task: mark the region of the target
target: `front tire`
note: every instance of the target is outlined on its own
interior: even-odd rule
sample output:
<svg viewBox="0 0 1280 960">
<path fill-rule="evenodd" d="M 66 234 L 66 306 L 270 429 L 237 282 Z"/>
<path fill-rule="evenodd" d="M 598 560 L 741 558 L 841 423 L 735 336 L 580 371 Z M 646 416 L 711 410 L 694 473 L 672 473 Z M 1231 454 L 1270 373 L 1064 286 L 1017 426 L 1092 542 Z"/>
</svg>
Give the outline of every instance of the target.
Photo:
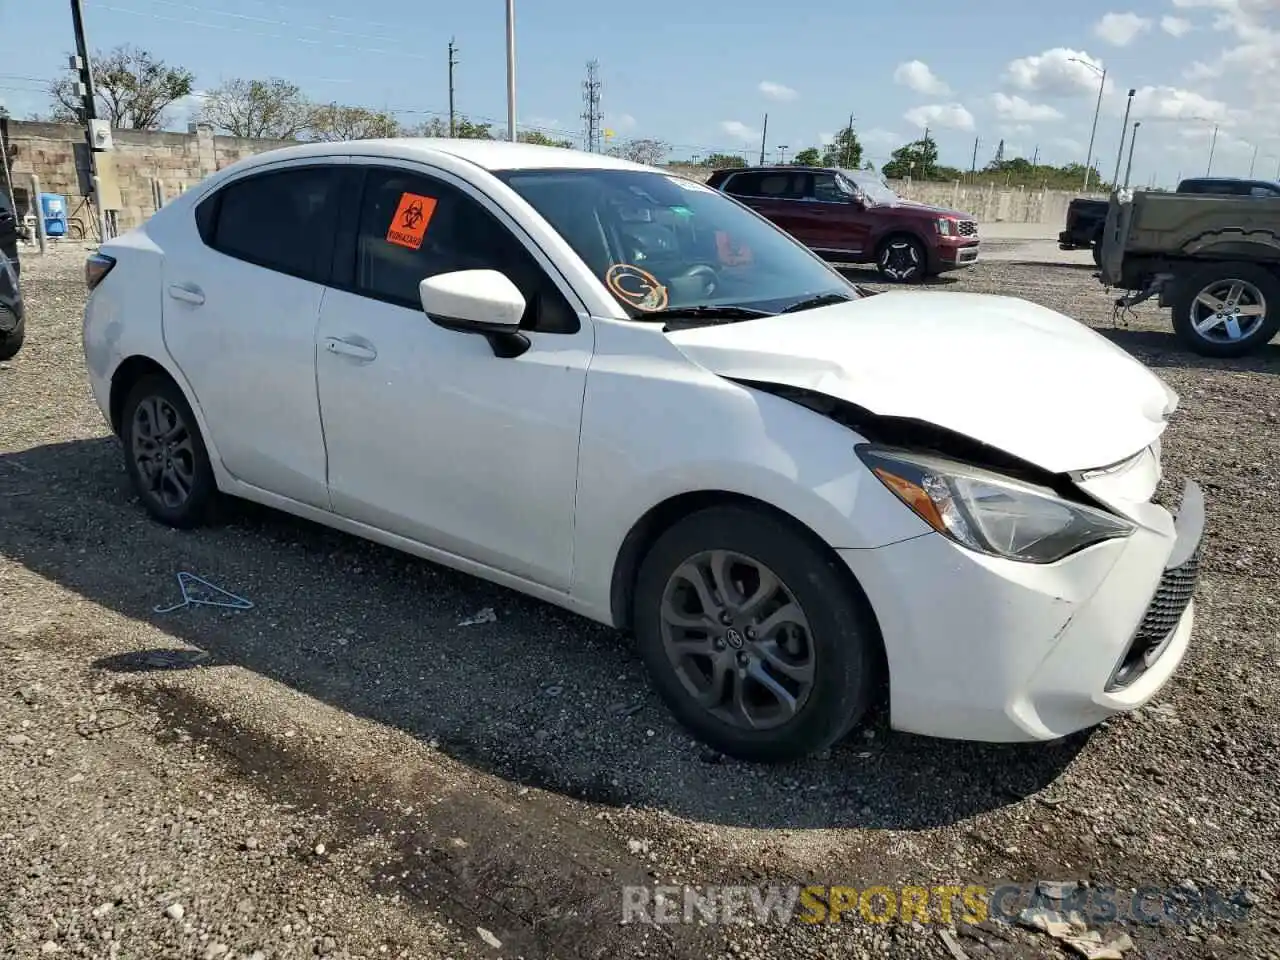
<svg viewBox="0 0 1280 960">
<path fill-rule="evenodd" d="M 702 742 L 729 756 L 754 763 L 797 760 L 831 746 L 859 721 L 874 698 L 878 643 L 869 610 L 832 557 L 800 532 L 764 511 L 730 505 L 706 509 L 684 519 L 660 536 L 642 562 L 636 584 L 634 624 L 639 651 L 658 691 L 676 718 Z"/>
<path fill-rule="evenodd" d="M 1189 349 L 1200 355 L 1222 358 L 1240 357 L 1262 347 L 1274 337 L 1280 325 L 1280 278 L 1258 264 L 1242 263 L 1208 264 L 1179 283 L 1173 299 L 1173 326 L 1178 337 Z"/>
<path fill-rule="evenodd" d="M 19 327 L 13 332 L 0 336 L 0 362 L 7 361 L 14 358 L 20 351 L 23 345 L 25 336 L 23 328 Z M 0 306 L 0 310 L 6 309 Z"/>
<path fill-rule="evenodd" d="M 152 375 L 143 378 L 130 390 L 121 413 L 121 435 L 129 477 L 147 512 L 161 523 L 178 528 L 192 528 L 203 524 L 211 518 L 217 490 L 210 460 L 192 410 L 177 385 L 166 376 Z"/>
<path fill-rule="evenodd" d="M 882 278 L 890 281 L 907 284 L 921 283 L 926 278 L 928 270 L 927 254 L 923 246 L 918 240 L 903 236 L 898 236 L 887 239 L 881 246 L 877 254 L 877 268 Z"/>
</svg>

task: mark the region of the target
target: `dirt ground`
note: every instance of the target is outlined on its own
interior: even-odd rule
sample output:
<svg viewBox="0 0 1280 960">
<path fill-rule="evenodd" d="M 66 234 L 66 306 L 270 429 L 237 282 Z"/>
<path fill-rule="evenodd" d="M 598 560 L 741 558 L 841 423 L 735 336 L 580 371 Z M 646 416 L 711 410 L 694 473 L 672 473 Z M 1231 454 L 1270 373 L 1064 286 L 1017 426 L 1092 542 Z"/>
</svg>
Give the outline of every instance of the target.
<svg viewBox="0 0 1280 960">
<path fill-rule="evenodd" d="M 28 345 L 0 370 L 0 957 L 154 958 L 791 957 L 1075 957 L 1059 939 L 1015 924 L 621 924 L 622 886 L 663 883 L 957 884 L 1049 880 L 1195 891 L 1247 889 L 1240 921 L 1098 927 L 1129 958 L 1280 957 L 1280 660 L 1279 343 L 1252 360 L 1209 361 L 1179 350 L 1159 309 L 1140 306 L 1127 326 L 1112 328 L 1110 300 L 1087 269 L 991 262 L 925 290 L 988 291 L 1023 296 L 1088 322 L 1154 367 L 1183 397 L 1164 446 L 1168 474 L 1202 482 L 1211 509 L 1193 652 L 1155 704 L 1063 744 L 1011 748 L 936 741 L 889 732 L 882 715 L 820 760 L 770 769 L 712 756 L 676 727 L 650 689 L 627 638 L 496 587 L 267 510 L 240 505 L 220 527 L 182 534 L 149 522 L 127 487 L 120 453 L 89 396 L 80 350 L 83 250 L 27 258 Z M 176 575 L 186 570 L 253 602 L 247 611 L 192 607 L 157 613 L 180 599 Z M 996 354 L 981 376 L 1006 376 L 1015 403 L 1018 373 Z"/>
</svg>

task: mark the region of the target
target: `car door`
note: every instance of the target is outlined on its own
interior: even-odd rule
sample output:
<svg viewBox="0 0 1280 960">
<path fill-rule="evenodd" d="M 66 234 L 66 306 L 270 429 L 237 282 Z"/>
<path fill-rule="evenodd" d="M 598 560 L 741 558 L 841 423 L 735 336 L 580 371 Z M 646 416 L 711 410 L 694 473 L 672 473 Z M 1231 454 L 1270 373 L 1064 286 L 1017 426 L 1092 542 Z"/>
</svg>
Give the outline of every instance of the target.
<svg viewBox="0 0 1280 960">
<path fill-rule="evenodd" d="M 372 165 L 366 171 L 349 253 L 341 254 L 334 275 L 346 289 L 329 291 L 320 311 L 317 381 L 328 456 L 329 489 L 334 511 L 346 517 L 560 590 L 570 583 L 580 418 L 594 331 L 584 309 L 547 260 L 513 233 L 514 223 L 462 179 L 427 168 Z M 521 290 L 530 304 L 521 327 L 532 345 L 515 358 L 498 357 L 485 337 L 438 327 L 423 311 L 418 291 L 420 280 L 457 269 L 501 269 Z"/>
<path fill-rule="evenodd" d="M 315 334 L 333 255 L 333 240 L 343 168 L 330 157 L 324 162 L 291 162 L 253 171 L 224 185 L 197 206 L 194 218 L 183 218 L 172 227 L 178 235 L 158 238 L 165 252 L 161 296 L 165 345 L 193 390 L 222 463 L 232 476 L 249 485 L 316 507 L 328 509 L 324 446 L 315 385 Z"/>
<path fill-rule="evenodd" d="M 812 195 L 820 220 L 821 243 L 814 245 L 825 251 L 843 254 L 861 258 L 867 251 L 871 242 L 873 219 L 864 203 L 857 197 L 848 181 L 833 172 L 814 173 L 812 180 Z"/>
<path fill-rule="evenodd" d="M 795 202 L 800 196 L 794 177 L 789 171 L 748 171 L 734 175 L 725 185 L 725 192 L 742 202 L 776 225 L 804 242 L 802 235 L 805 231 L 803 220 Z"/>
</svg>

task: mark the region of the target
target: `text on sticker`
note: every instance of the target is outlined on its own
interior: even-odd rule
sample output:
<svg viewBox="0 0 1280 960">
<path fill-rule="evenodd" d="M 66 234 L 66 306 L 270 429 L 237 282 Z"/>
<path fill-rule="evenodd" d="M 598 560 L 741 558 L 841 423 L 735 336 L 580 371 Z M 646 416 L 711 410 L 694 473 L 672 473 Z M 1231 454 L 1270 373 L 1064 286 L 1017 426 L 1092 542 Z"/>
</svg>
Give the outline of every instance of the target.
<svg viewBox="0 0 1280 960">
<path fill-rule="evenodd" d="M 437 199 L 406 192 L 402 195 L 386 235 L 387 242 L 415 250 L 421 247 L 424 237 L 437 204 Z"/>
</svg>

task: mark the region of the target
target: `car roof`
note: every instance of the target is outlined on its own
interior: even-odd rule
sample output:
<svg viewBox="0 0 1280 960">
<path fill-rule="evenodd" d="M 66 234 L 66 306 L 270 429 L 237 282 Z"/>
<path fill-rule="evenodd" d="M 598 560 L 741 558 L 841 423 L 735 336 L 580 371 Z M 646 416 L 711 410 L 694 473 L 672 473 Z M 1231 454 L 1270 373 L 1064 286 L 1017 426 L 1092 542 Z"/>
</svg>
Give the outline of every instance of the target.
<svg viewBox="0 0 1280 960">
<path fill-rule="evenodd" d="M 241 170 L 262 163 L 275 163 L 287 159 L 363 156 L 429 160 L 443 155 L 466 161 L 491 172 L 530 169 L 594 169 L 651 170 L 655 168 L 611 156 L 573 149 L 495 140 L 406 137 L 303 144 L 272 150 L 240 161 L 237 165 Z"/>
</svg>

